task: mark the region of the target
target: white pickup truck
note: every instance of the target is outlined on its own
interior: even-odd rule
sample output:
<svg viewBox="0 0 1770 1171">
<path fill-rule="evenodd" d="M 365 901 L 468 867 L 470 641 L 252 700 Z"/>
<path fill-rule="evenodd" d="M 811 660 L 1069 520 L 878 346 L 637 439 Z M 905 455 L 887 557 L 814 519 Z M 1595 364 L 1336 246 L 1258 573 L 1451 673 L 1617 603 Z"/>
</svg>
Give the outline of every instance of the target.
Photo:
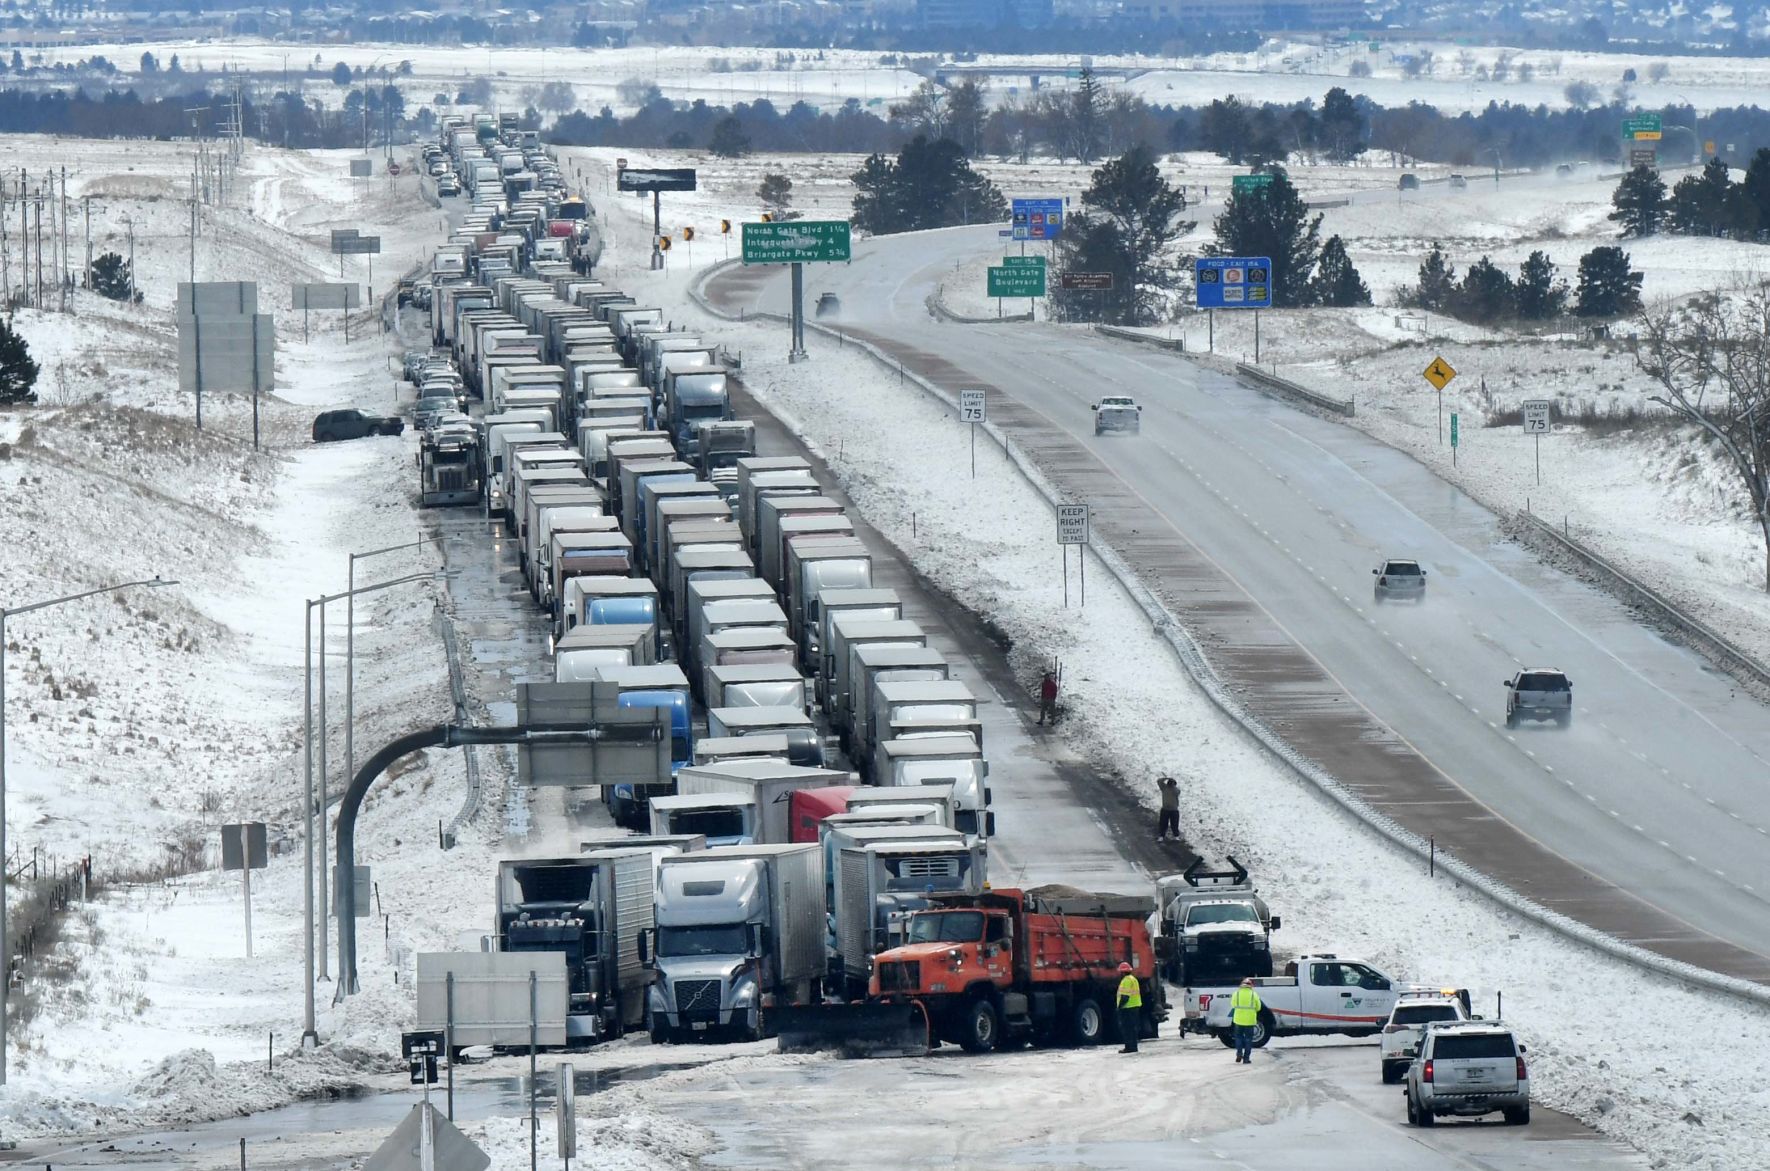
<svg viewBox="0 0 1770 1171">
<path fill-rule="evenodd" d="M 1286 964 L 1286 976 L 1254 979 L 1254 986 L 1264 1005 L 1252 1044 L 1263 1047 L 1274 1036 L 1341 1034 L 1356 1036 L 1376 1035 L 1382 1030 L 1400 993 L 1428 986 L 1399 983 L 1364 962 L 1328 954 L 1302 955 L 1292 964 Z M 1216 1035 L 1226 1046 L 1233 1044 L 1230 999 L 1236 985 L 1185 989 L 1185 1030 Z"/>
<path fill-rule="evenodd" d="M 1097 436 L 1110 431 L 1116 431 L 1136 433 L 1140 431 L 1140 408 L 1130 396 L 1104 396 L 1096 403 L 1089 405 L 1095 416 L 1095 432 Z"/>
</svg>

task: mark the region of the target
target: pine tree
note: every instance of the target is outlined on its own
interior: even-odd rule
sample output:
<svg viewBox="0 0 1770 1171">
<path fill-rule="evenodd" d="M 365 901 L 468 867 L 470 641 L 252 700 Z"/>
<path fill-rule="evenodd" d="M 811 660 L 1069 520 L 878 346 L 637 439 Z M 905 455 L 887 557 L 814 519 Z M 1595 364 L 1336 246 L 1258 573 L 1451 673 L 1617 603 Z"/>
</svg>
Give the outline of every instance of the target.
<svg viewBox="0 0 1770 1171">
<path fill-rule="evenodd" d="M 1681 234 L 1718 236 L 1728 233 L 1729 200 L 1733 187 L 1727 165 L 1718 158 L 1710 158 L 1699 174 L 1689 174 L 1680 179 L 1672 190 L 1669 205 L 1670 230 Z"/>
<path fill-rule="evenodd" d="M 1582 257 L 1580 261 L 1575 313 L 1581 316 L 1611 318 L 1637 312 L 1642 308 L 1641 289 L 1643 274 L 1630 268 L 1630 256 L 1620 248 L 1612 246 L 1598 246 Z"/>
<path fill-rule="evenodd" d="M 132 276 L 129 263 L 121 255 L 114 252 L 108 252 L 94 259 L 90 274 L 90 287 L 101 296 L 116 301 L 126 301 L 130 299 L 133 289 Z"/>
<path fill-rule="evenodd" d="M 759 200 L 769 211 L 775 221 L 793 217 L 791 210 L 793 182 L 786 176 L 776 173 L 768 173 L 763 176 L 756 193 Z"/>
<path fill-rule="evenodd" d="M 1334 235 L 1327 240 L 1322 248 L 1312 288 L 1312 300 L 1315 304 L 1328 307 L 1351 307 L 1371 304 L 1371 294 L 1352 263 L 1340 236 Z"/>
<path fill-rule="evenodd" d="M 1309 216 L 1308 208 L 1282 169 L 1273 169 L 1271 184 L 1232 192 L 1215 224 L 1215 255 L 1271 258 L 1272 264 L 1272 296 L 1274 307 L 1292 307 L 1307 304 L 1311 292 L 1309 282 L 1320 252 L 1319 231 L 1322 215 Z"/>
<path fill-rule="evenodd" d="M 712 154 L 726 158 L 743 157 L 751 152 L 751 141 L 736 117 L 728 115 L 714 125 L 708 149 Z"/>
<path fill-rule="evenodd" d="M 875 153 L 850 177 L 855 186 L 852 221 L 857 227 L 880 234 L 998 221 L 1007 216 L 1007 204 L 993 183 L 973 170 L 958 145 L 947 138 L 932 142 L 920 135 L 903 146 L 895 161 Z"/>
<path fill-rule="evenodd" d="M 1333 87 L 1325 94 L 1319 121 L 1318 137 L 1330 160 L 1339 163 L 1349 162 L 1366 149 L 1364 119 L 1354 99 L 1342 87 Z"/>
<path fill-rule="evenodd" d="M 1060 314 L 1071 320 L 1092 319 L 1098 312 L 1119 323 L 1139 324 L 1154 320 L 1154 291 L 1169 284 L 1171 268 L 1163 261 L 1169 246 L 1193 225 L 1178 219 L 1186 206 L 1184 196 L 1161 177 L 1151 150 L 1140 145 L 1095 170 L 1090 185 L 1081 198 L 1083 210 L 1070 216 L 1059 242 L 1059 265 L 1068 270 L 1113 273 L 1115 285 L 1109 297 L 1089 291 L 1056 298 Z"/>
<path fill-rule="evenodd" d="M 1439 243 L 1434 241 L 1431 251 L 1419 267 L 1419 280 L 1417 300 L 1420 307 L 1429 310 L 1443 310 L 1448 307 L 1456 288 L 1456 273 L 1454 265 L 1448 261 Z"/>
<path fill-rule="evenodd" d="M 0 405 L 25 404 L 35 403 L 37 397 L 33 389 L 41 368 L 30 356 L 28 345 L 4 320 L 0 320 Z"/>
<path fill-rule="evenodd" d="M 1739 186 L 1735 190 L 1734 233 L 1742 239 L 1757 239 L 1770 229 L 1770 148 L 1760 148 L 1754 155 Z"/>
<path fill-rule="evenodd" d="M 1555 280 L 1556 267 L 1545 252 L 1539 250 L 1532 252 L 1521 266 L 1516 288 L 1517 313 L 1520 318 L 1527 320 L 1546 320 L 1560 315 L 1565 311 L 1568 292 L 1566 285 Z"/>
<path fill-rule="evenodd" d="M 1512 279 L 1485 255 L 1469 268 L 1457 289 L 1451 308 L 1458 317 L 1482 323 L 1492 322 L 1515 315 L 1517 311 L 1517 293 Z"/>
<path fill-rule="evenodd" d="M 1621 224 L 1623 236 L 1646 237 L 1658 232 L 1666 215 L 1666 185 L 1655 169 L 1641 164 L 1624 176 L 1613 193 L 1613 211 L 1608 218 Z"/>
<path fill-rule="evenodd" d="M 1092 69 L 1084 67 L 1080 72 L 1078 88 L 1073 95 L 1071 117 L 1077 159 L 1084 164 L 1092 164 L 1100 154 L 1101 124 L 1105 101 L 1101 86 Z"/>
</svg>

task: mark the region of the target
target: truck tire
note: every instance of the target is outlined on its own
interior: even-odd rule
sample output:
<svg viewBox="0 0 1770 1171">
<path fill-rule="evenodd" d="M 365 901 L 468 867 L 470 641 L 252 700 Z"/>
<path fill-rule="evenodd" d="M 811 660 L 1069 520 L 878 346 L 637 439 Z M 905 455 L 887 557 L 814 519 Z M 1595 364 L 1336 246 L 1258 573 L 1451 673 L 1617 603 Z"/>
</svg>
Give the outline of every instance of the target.
<svg viewBox="0 0 1770 1171">
<path fill-rule="evenodd" d="M 1075 1002 L 1071 1015 L 1071 1036 L 1074 1043 L 1083 1046 L 1097 1045 L 1104 1040 L 1108 1026 L 1106 1017 L 1097 1000 L 1089 996 L 1083 996 Z"/>
<path fill-rule="evenodd" d="M 1513 729 L 1517 728 L 1519 722 L 1516 713 L 1512 711 L 1507 711 L 1505 725 L 1509 729 Z"/>
<path fill-rule="evenodd" d="M 986 998 L 980 998 L 971 1002 L 964 1014 L 960 1026 L 959 1043 L 964 1050 L 971 1053 L 990 1053 L 995 1047 L 1000 1035 L 1000 1021 L 993 1002 Z"/>
<path fill-rule="evenodd" d="M 1269 1012 L 1262 1011 L 1256 1025 L 1256 1029 L 1252 1042 L 1252 1048 L 1264 1048 L 1272 1038 L 1275 1023 Z"/>
<path fill-rule="evenodd" d="M 1410 1093 L 1407 1097 L 1408 1107 L 1408 1119 L 1411 1124 L 1423 1128 L 1429 1128 L 1435 1124 L 1435 1118 L 1430 1111 L 1418 1105 Z"/>
<path fill-rule="evenodd" d="M 1218 1029 L 1214 1032 L 1216 1037 L 1224 1047 L 1234 1048 L 1234 1040 L 1233 1029 Z"/>
<path fill-rule="evenodd" d="M 1506 1125 L 1521 1126 L 1528 1125 L 1530 1121 L 1530 1107 L 1528 1103 L 1519 1107 L 1507 1109 L 1502 1112 Z"/>
<path fill-rule="evenodd" d="M 1406 1068 L 1406 1063 L 1395 1061 L 1383 1061 L 1381 1069 L 1382 1084 L 1388 1085 L 1397 1083 L 1401 1080 Z"/>
</svg>

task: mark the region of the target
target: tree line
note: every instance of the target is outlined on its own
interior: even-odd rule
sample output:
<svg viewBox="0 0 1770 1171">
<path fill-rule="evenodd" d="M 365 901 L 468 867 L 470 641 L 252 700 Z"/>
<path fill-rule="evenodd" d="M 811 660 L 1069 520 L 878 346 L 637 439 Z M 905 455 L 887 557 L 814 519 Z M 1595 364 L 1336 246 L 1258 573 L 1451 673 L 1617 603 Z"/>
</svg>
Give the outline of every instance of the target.
<svg viewBox="0 0 1770 1171">
<path fill-rule="evenodd" d="M 1644 237 L 1664 232 L 1682 235 L 1720 237 L 1746 241 L 1762 241 L 1770 237 L 1770 148 L 1760 148 L 1750 160 L 1739 183 L 1733 181 L 1729 167 L 1719 158 L 1710 158 L 1700 172 L 1684 175 L 1669 191 L 1657 170 L 1641 164 L 1623 176 L 1613 193 L 1610 219 L 1620 225 L 1623 236 Z"/>
</svg>

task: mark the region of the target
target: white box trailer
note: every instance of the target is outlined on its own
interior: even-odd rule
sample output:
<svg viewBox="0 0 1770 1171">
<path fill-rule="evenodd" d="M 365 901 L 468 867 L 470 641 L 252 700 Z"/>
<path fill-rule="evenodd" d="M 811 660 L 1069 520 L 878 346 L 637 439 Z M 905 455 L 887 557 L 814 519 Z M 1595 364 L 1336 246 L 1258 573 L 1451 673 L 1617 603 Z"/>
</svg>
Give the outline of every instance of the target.
<svg viewBox="0 0 1770 1171">
<path fill-rule="evenodd" d="M 704 737 L 696 741 L 694 752 L 696 765 L 713 765 L 739 759 L 772 759 L 783 763 L 787 762 L 788 744 L 786 737 L 774 735 L 754 735 L 742 737 Z"/>
<path fill-rule="evenodd" d="M 709 847 L 744 845 L 767 840 L 760 831 L 761 816 L 755 795 L 746 792 L 730 791 L 652 797 L 649 803 L 650 828 L 654 835 L 694 834 L 703 835 Z"/>
<path fill-rule="evenodd" d="M 839 770 L 801 767 L 768 760 L 728 760 L 715 765 L 686 767 L 677 772 L 677 791 L 679 795 L 739 793 L 753 801 L 761 816 L 759 827 L 764 842 L 787 842 L 790 837 L 790 800 L 793 793 L 802 790 L 852 785 L 852 774 Z"/>
<path fill-rule="evenodd" d="M 857 754 L 871 752 L 879 743 L 892 738 L 889 733 L 894 725 L 902 726 L 912 721 L 977 719 L 977 700 L 967 685 L 960 681 L 950 680 L 888 680 L 875 683 L 871 701 L 873 718 L 864 743 L 857 744 Z"/>
<path fill-rule="evenodd" d="M 806 711 L 808 704 L 807 682 L 794 666 L 775 664 L 743 664 L 711 667 L 706 673 L 707 687 L 706 701 L 709 707 L 795 707 Z"/>
<path fill-rule="evenodd" d="M 883 620 L 856 618 L 840 618 L 832 625 L 830 642 L 825 651 L 822 673 L 824 701 L 834 727 L 841 728 L 847 721 L 857 663 L 852 655 L 855 649 L 865 645 L 896 644 L 927 645 L 927 635 L 916 623 L 906 620 Z"/>
<path fill-rule="evenodd" d="M 878 620 L 894 620 L 903 618 L 903 603 L 894 589 L 873 587 L 866 588 L 828 587 L 821 590 L 809 604 L 804 632 L 800 640 L 802 665 L 809 675 L 816 676 L 821 660 L 822 647 L 828 644 L 831 624 L 838 618 L 847 615 Z"/>
</svg>

